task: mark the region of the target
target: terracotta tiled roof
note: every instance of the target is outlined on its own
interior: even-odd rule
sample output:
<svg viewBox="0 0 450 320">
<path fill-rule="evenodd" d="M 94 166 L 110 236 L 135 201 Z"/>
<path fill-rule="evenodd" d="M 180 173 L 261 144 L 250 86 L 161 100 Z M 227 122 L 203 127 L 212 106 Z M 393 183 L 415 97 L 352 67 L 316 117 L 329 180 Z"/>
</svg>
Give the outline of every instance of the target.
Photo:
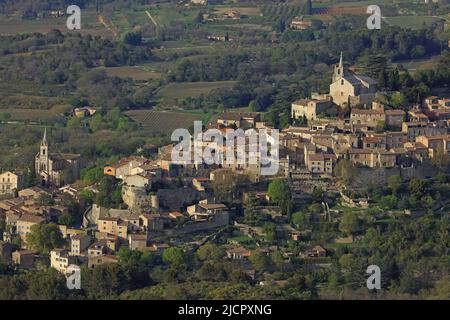
<svg viewBox="0 0 450 320">
<path fill-rule="evenodd" d="M 45 217 L 44 219 L 43 217 L 29 214 L 23 214 L 19 219 L 19 221 L 29 222 L 32 223 L 41 223 L 45 221 Z"/>
</svg>

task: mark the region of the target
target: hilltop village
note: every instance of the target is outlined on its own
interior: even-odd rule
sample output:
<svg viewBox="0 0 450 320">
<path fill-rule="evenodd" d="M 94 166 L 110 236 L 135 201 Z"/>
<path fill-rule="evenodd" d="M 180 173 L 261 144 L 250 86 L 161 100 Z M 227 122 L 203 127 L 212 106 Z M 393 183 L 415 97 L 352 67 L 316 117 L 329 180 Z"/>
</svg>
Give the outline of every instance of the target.
<svg viewBox="0 0 450 320">
<path fill-rule="evenodd" d="M 363 241 L 361 224 L 385 221 L 403 216 L 419 217 L 431 209 L 436 210 L 448 206 L 448 197 L 427 192 L 431 182 L 447 164 L 450 147 L 449 123 L 450 115 L 450 98 L 429 96 L 406 111 L 392 108 L 382 100 L 385 93 L 378 90 L 377 81 L 365 75 L 353 72 L 344 66 L 343 55 L 335 66 L 328 94 L 313 93 L 310 98 L 292 102 L 291 115 L 293 124 L 280 132 L 279 171 L 275 176 L 261 176 L 261 163 L 229 166 L 183 163 L 173 163 L 171 156 L 174 144 L 160 146 L 144 145 L 145 156 L 134 154 L 105 166 L 101 182 L 80 189 L 76 183 L 85 164 L 80 155 L 58 153 L 52 147 L 52 138 L 45 129 L 34 164 L 38 185 L 24 188 L 26 172 L 8 171 L 0 174 L 0 215 L 6 223 L 0 244 L 0 259 L 19 269 L 34 269 L 43 264 L 65 274 L 70 265 L 94 268 L 99 265 L 118 263 L 124 252 L 134 251 L 159 256 L 174 248 L 193 253 L 211 241 L 225 249 L 223 258 L 239 265 L 248 277 L 263 284 L 267 282 L 266 267 L 258 265 L 257 258 L 270 257 L 282 264 L 298 261 L 319 268 L 328 268 L 340 245 L 356 245 Z M 225 131 L 229 128 L 274 130 L 264 120 L 261 113 L 226 111 L 205 127 Z M 350 213 L 368 209 L 372 215 L 355 219 Z M 341 108 L 350 108 L 350 117 L 341 119 L 337 116 Z M 390 192 L 370 189 L 372 185 L 389 185 Z M 328 223 L 332 229 L 326 231 L 316 228 L 321 222 Z M 408 193 L 416 198 L 407 202 L 401 192 Z"/>
</svg>

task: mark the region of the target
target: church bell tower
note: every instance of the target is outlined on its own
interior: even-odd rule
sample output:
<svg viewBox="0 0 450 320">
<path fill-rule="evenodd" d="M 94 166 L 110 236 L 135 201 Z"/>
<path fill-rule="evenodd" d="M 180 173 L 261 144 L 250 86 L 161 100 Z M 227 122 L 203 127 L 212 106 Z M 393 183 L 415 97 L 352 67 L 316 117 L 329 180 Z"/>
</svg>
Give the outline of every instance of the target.
<svg viewBox="0 0 450 320">
<path fill-rule="evenodd" d="M 38 175 L 42 173 L 43 172 L 47 172 L 48 174 L 49 168 L 49 158 L 48 149 L 47 132 L 45 128 L 43 138 L 40 145 L 40 149 L 39 153 L 36 158 L 36 163 L 35 170 Z"/>
<path fill-rule="evenodd" d="M 339 64 L 337 65 L 335 65 L 334 70 L 332 81 L 332 83 L 333 83 L 340 79 L 344 76 L 344 69 L 343 60 L 343 56 L 342 52 L 341 52 Z"/>
<path fill-rule="evenodd" d="M 40 149 L 40 156 L 43 157 L 48 157 L 48 150 L 47 133 L 46 129 L 45 127 L 43 138 L 41 142 Z"/>
</svg>

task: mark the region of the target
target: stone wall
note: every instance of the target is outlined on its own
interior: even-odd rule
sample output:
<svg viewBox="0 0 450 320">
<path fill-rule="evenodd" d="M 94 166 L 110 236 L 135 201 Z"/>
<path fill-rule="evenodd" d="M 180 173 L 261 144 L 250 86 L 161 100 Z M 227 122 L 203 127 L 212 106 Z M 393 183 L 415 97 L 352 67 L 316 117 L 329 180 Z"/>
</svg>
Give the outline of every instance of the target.
<svg viewBox="0 0 450 320">
<path fill-rule="evenodd" d="M 417 178 L 422 179 L 433 177 L 437 174 L 437 170 L 429 164 L 423 164 L 418 166 L 403 168 L 399 167 L 391 168 L 358 168 L 358 173 L 355 177 L 351 184 L 351 187 L 358 188 L 364 188 L 368 186 L 368 182 L 376 184 L 387 184 L 389 177 L 396 175 L 400 175 L 403 181 L 408 181 L 413 178 Z"/>
</svg>

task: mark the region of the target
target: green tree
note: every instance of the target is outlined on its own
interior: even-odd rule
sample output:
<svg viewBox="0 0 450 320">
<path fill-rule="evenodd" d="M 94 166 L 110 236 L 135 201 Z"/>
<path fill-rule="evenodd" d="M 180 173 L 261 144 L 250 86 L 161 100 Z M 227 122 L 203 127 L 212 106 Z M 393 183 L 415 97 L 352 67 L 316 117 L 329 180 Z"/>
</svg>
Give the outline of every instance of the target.
<svg viewBox="0 0 450 320">
<path fill-rule="evenodd" d="M 271 259 L 271 264 L 278 270 L 283 271 L 283 266 L 285 265 L 284 260 L 283 254 L 280 251 L 276 251 L 272 253 L 270 257 Z"/>
<path fill-rule="evenodd" d="M 339 259 L 339 265 L 340 265 L 342 269 L 346 270 L 350 270 L 352 262 L 353 262 L 354 256 L 354 255 L 350 253 L 348 254 L 343 254 Z"/>
<path fill-rule="evenodd" d="M 93 184 L 101 180 L 101 179 L 104 175 L 103 167 L 101 166 L 94 166 L 96 167 L 86 168 L 82 170 L 80 175 L 82 181 L 88 184 Z"/>
<path fill-rule="evenodd" d="M 78 117 L 74 116 L 70 118 L 69 119 L 67 122 L 67 128 L 72 129 L 77 129 L 82 128 L 82 123 L 80 119 Z"/>
<path fill-rule="evenodd" d="M 173 265 L 179 265 L 183 263 L 185 258 L 183 250 L 180 248 L 174 247 L 170 247 L 172 248 L 169 248 L 164 251 L 162 256 L 163 262 Z"/>
<path fill-rule="evenodd" d="M 400 86 L 400 77 L 398 67 L 394 68 L 389 72 L 389 78 L 388 76 L 389 82 L 388 80 L 390 90 L 398 90 Z"/>
<path fill-rule="evenodd" d="M 426 181 L 421 179 L 415 178 L 413 178 L 409 183 L 408 188 L 411 196 L 418 198 L 420 198 L 425 194 L 427 185 Z"/>
<path fill-rule="evenodd" d="M 27 235 L 27 243 L 29 247 L 33 249 L 43 253 L 47 253 L 51 250 L 55 248 L 59 248 L 63 246 L 65 242 L 59 228 L 56 224 L 51 223 L 49 224 L 36 224 L 31 227 L 30 231 Z"/>
<path fill-rule="evenodd" d="M 277 239 L 276 226 L 275 224 L 270 222 L 266 222 L 264 225 L 264 227 L 265 239 L 270 243 L 274 243 Z"/>
<path fill-rule="evenodd" d="M 406 96 L 402 93 L 400 92 L 396 92 L 391 96 L 390 101 L 390 103 L 393 107 L 397 109 L 405 106 L 408 104 L 408 100 Z"/>
<path fill-rule="evenodd" d="M 351 235 L 353 239 L 355 233 L 359 230 L 359 220 L 358 215 L 352 212 L 345 212 L 343 216 L 341 221 L 339 225 L 339 230 L 346 233 Z"/>
<path fill-rule="evenodd" d="M 127 247 L 122 247 L 117 251 L 116 255 L 121 263 L 137 262 L 140 260 L 142 253 L 142 252 L 134 250 L 132 250 Z"/>
<path fill-rule="evenodd" d="M 215 260 L 220 261 L 225 255 L 225 251 L 223 247 L 221 246 L 216 245 L 212 243 L 206 243 L 197 250 L 196 253 L 197 256 L 200 261 L 211 260 Z"/>
<path fill-rule="evenodd" d="M 250 195 L 247 200 L 245 205 L 244 214 L 244 219 L 245 223 L 250 225 L 253 226 L 258 225 L 261 221 L 261 219 L 256 209 L 257 200 L 254 196 Z"/>
<path fill-rule="evenodd" d="M 102 179 L 100 180 L 98 188 L 98 192 L 96 195 L 95 203 L 102 207 L 110 208 L 119 206 L 122 203 L 121 190 L 120 186 L 117 180 L 113 177 L 109 175 L 104 175 Z"/>
<path fill-rule="evenodd" d="M 65 276 L 53 269 L 49 269 L 43 272 L 39 272 L 38 274 L 33 274 L 28 282 L 28 287 L 26 293 L 27 299 L 32 300 L 62 300 L 68 298 L 68 290 L 66 285 L 66 281 Z"/>
<path fill-rule="evenodd" d="M 389 210 L 394 209 L 397 207 L 398 200 L 396 196 L 394 195 L 388 195 L 383 197 L 382 197 L 379 202 L 380 207 L 385 210 Z"/>
<path fill-rule="evenodd" d="M 381 55 L 369 54 L 371 55 L 366 55 L 361 57 L 358 62 L 359 66 L 363 69 L 366 74 L 374 78 L 378 77 L 382 74 L 384 85 L 386 85 L 386 79 L 387 59 L 385 56 Z"/>
<path fill-rule="evenodd" d="M 58 223 L 62 225 L 70 226 L 74 225 L 75 221 L 75 219 L 72 214 L 68 213 L 63 213 L 58 219 Z"/>
<path fill-rule="evenodd" d="M 393 175 L 388 178 L 388 187 L 392 190 L 392 194 L 396 196 L 398 196 L 402 186 L 402 178 L 398 175 Z"/>
<path fill-rule="evenodd" d="M 252 252 L 249 258 L 249 259 L 253 266 L 257 271 L 262 271 L 266 270 L 269 266 L 269 261 L 270 263 L 269 257 L 264 253 L 258 250 L 252 251 Z"/>
<path fill-rule="evenodd" d="M 142 32 L 140 31 L 128 31 L 123 34 L 122 39 L 125 44 L 133 45 L 134 46 L 138 46 L 142 44 Z"/>
<path fill-rule="evenodd" d="M 309 222 L 309 218 L 305 213 L 299 212 L 297 212 L 292 215 L 292 219 L 291 220 L 294 225 L 298 228 L 301 228 L 307 226 Z"/>
<path fill-rule="evenodd" d="M 292 198 L 290 189 L 288 184 L 286 180 L 281 179 L 277 179 L 270 182 L 268 189 L 268 194 L 272 201 L 281 207 L 282 212 L 285 214 L 290 215 L 292 208 Z"/>
<path fill-rule="evenodd" d="M 80 191 L 79 196 L 85 200 L 88 204 L 92 204 L 94 202 L 95 198 L 96 197 L 94 192 L 92 190 L 86 189 L 84 189 Z"/>
</svg>

